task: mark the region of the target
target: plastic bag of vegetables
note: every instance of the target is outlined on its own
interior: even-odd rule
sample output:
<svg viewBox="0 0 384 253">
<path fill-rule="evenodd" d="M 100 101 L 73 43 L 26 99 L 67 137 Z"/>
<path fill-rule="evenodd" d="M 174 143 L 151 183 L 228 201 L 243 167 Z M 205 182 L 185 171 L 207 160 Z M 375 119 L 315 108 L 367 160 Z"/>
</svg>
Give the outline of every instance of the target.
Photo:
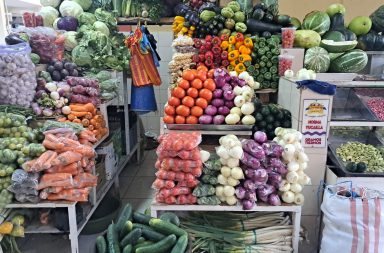
<svg viewBox="0 0 384 253">
<path fill-rule="evenodd" d="M 6 46 L 0 46 L 0 104 L 19 105 L 25 107 L 29 107 L 33 99 L 35 93 L 35 89 L 37 85 L 34 70 L 35 67 L 30 58 L 31 49 L 28 44 L 24 43 Z"/>
</svg>

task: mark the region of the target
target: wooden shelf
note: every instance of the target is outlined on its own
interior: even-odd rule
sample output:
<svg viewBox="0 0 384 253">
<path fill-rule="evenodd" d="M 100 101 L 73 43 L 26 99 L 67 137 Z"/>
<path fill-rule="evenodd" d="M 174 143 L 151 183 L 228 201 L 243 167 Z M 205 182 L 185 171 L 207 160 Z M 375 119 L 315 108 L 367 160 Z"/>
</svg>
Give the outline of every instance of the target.
<svg viewBox="0 0 384 253">
<path fill-rule="evenodd" d="M 172 25 L 173 23 L 174 17 L 167 17 L 161 18 L 159 22 L 155 22 L 148 18 L 134 17 L 129 18 L 121 17 L 116 19 L 118 20 L 118 25 L 137 25 L 139 21 L 143 24 L 147 21 L 147 25 Z"/>
</svg>

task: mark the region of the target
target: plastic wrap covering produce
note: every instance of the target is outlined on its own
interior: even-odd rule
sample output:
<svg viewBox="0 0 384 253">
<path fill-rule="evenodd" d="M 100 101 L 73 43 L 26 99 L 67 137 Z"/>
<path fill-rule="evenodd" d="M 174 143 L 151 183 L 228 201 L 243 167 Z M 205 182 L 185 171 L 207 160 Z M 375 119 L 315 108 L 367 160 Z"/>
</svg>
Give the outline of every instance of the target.
<svg viewBox="0 0 384 253">
<path fill-rule="evenodd" d="M 176 83 L 178 79 L 182 76 L 183 71 L 191 68 L 194 64 L 192 61 L 192 57 L 194 54 L 193 48 L 190 48 L 194 45 L 192 38 L 191 38 L 187 36 L 179 36 L 172 41 L 172 46 L 175 50 L 176 52 L 177 53 L 173 54 L 172 60 L 168 63 L 169 71 L 171 78 L 170 83 Z"/>
<path fill-rule="evenodd" d="M 118 90 L 119 86 L 119 80 L 117 79 L 112 78 L 111 72 L 104 70 L 102 70 L 96 73 L 87 73 L 87 77 L 96 79 L 99 81 L 100 91 L 100 96 L 102 100 L 110 100 L 116 97 L 117 95 Z"/>
<path fill-rule="evenodd" d="M 95 151 L 90 143 L 82 141 L 85 135 L 88 137 L 91 133 L 87 130 L 83 130 L 78 134 L 70 128 L 54 128 L 44 132 L 45 137 L 43 143 L 44 147 L 48 150 L 35 159 L 25 162 L 22 167 L 26 172 L 43 172 L 36 189 L 40 191 L 39 195 L 40 199 L 78 201 L 87 201 L 90 187 L 96 186 L 97 182 L 97 176 L 92 175 L 92 169 L 95 164 Z"/>
<path fill-rule="evenodd" d="M 159 203 L 174 204 L 194 204 L 197 202 L 197 198 L 192 193 L 192 192 L 199 182 L 197 178 L 201 176 L 202 172 L 202 163 L 199 146 L 201 139 L 201 135 L 195 132 L 191 133 L 172 133 L 161 135 L 159 139 L 160 144 L 157 149 L 158 159 L 155 166 L 158 170 L 156 173 L 156 177 L 157 177 L 152 186 L 154 188 L 158 191 L 156 195 L 156 201 Z"/>
<path fill-rule="evenodd" d="M 34 65 L 31 60 L 29 55 L 32 49 L 25 43 L 21 43 L 19 44 L 6 46 L 2 45 L 0 47 L 0 104 L 19 105 L 25 107 L 29 107 L 33 99 L 35 93 L 36 83 Z"/>
<path fill-rule="evenodd" d="M 12 183 L 8 188 L 9 191 L 14 193 L 15 197 L 15 199 L 19 202 L 30 202 L 37 203 L 39 200 L 37 187 L 39 182 L 39 174 L 37 173 L 29 173 L 21 169 L 16 169 L 12 176 Z"/>
</svg>

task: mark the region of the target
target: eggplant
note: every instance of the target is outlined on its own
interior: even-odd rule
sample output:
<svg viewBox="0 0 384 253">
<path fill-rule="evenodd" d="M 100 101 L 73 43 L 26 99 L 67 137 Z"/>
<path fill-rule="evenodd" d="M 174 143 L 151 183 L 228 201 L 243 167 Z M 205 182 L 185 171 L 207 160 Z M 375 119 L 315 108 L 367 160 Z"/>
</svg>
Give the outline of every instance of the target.
<svg viewBox="0 0 384 253">
<path fill-rule="evenodd" d="M 215 4 L 210 2 L 206 2 L 202 4 L 198 10 L 199 15 L 200 14 L 205 10 L 214 11 L 215 13 Z"/>
<path fill-rule="evenodd" d="M 5 37 L 5 41 L 7 45 L 13 45 L 21 43 L 25 43 L 27 41 L 22 40 L 18 35 L 14 34 L 11 34 Z"/>
<path fill-rule="evenodd" d="M 188 21 L 191 25 L 196 26 L 199 22 L 200 21 L 199 16 L 197 12 L 191 12 L 193 13 L 189 16 Z"/>
<path fill-rule="evenodd" d="M 179 3 L 181 4 L 176 5 L 174 9 L 175 14 L 178 16 L 182 16 L 186 15 L 187 12 L 191 10 L 189 6 L 183 3 Z"/>
<path fill-rule="evenodd" d="M 248 19 L 246 24 L 247 26 L 247 31 L 253 33 L 258 32 L 262 32 L 267 31 L 272 33 L 281 32 L 281 30 L 282 26 L 269 23 L 253 19 Z"/>
</svg>

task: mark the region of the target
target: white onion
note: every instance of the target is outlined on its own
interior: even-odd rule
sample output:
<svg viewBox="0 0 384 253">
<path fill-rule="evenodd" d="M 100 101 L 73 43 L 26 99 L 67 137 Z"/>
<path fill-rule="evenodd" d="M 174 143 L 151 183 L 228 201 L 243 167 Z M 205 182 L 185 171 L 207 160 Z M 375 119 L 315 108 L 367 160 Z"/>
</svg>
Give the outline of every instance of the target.
<svg viewBox="0 0 384 253">
<path fill-rule="evenodd" d="M 230 177 L 231 175 L 231 168 L 226 166 L 223 166 L 220 171 L 221 172 L 221 176 L 222 175 L 226 178 Z"/>
<path fill-rule="evenodd" d="M 243 170 L 239 167 L 233 167 L 231 170 L 231 177 L 237 180 L 244 179 L 244 175 Z"/>
</svg>

